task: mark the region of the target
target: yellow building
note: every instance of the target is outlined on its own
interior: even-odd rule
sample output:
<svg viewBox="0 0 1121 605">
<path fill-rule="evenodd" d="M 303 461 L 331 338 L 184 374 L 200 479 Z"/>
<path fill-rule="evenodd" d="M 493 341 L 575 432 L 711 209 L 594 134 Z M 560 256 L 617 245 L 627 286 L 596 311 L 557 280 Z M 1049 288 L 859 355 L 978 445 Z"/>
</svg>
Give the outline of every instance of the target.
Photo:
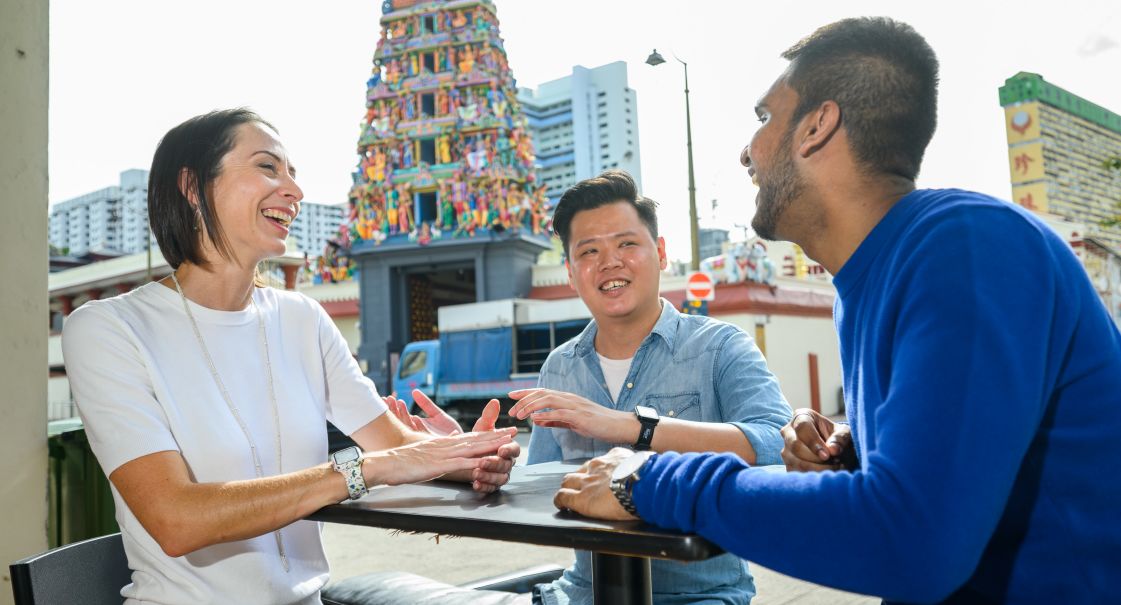
<svg viewBox="0 0 1121 605">
<path fill-rule="evenodd" d="M 1000 102 L 1004 110 L 1013 201 L 1039 213 L 1048 213 L 1085 224 L 1088 235 L 1116 250 L 1121 250 L 1121 228 L 1101 226 L 1102 221 L 1121 212 L 1117 205 L 1121 198 L 1121 177 L 1103 165 L 1107 158 L 1121 155 L 1121 116 L 1046 81 L 1039 75 L 1021 71 L 1007 80 L 999 90 Z"/>
</svg>

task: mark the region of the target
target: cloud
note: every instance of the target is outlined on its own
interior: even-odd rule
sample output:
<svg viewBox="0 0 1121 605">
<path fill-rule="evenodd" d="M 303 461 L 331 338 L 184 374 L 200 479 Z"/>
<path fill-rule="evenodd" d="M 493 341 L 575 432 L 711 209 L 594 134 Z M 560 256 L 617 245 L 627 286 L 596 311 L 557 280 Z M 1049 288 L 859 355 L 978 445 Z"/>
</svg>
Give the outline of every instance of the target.
<svg viewBox="0 0 1121 605">
<path fill-rule="evenodd" d="M 1083 58 L 1088 58 L 1108 51 L 1115 48 L 1121 47 L 1121 44 L 1115 39 L 1102 34 L 1094 34 L 1087 38 L 1077 49 L 1077 54 Z"/>
</svg>

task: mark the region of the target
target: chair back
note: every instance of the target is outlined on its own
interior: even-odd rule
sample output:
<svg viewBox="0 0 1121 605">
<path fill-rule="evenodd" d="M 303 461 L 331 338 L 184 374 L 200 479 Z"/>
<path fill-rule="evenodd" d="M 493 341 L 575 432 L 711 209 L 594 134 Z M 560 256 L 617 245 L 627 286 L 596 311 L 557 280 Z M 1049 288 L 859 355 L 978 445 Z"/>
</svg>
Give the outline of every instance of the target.
<svg viewBox="0 0 1121 605">
<path fill-rule="evenodd" d="M 13 591 L 16 605 L 68 605 L 72 604 L 93 605 L 119 605 L 124 601 L 119 591 L 132 580 L 120 533 L 116 533 L 63 546 L 10 564 Z"/>
</svg>

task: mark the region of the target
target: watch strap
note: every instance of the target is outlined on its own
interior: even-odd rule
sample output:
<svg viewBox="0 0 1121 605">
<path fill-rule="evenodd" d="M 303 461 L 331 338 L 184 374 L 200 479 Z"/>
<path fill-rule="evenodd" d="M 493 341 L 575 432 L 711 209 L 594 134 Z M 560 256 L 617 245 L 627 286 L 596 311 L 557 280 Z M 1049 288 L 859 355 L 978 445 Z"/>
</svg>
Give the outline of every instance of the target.
<svg viewBox="0 0 1121 605">
<path fill-rule="evenodd" d="M 631 448 L 636 451 L 649 451 L 651 447 L 654 432 L 659 422 L 660 418 L 647 418 L 638 413 L 637 407 L 634 414 L 640 423 L 640 431 L 638 437 Z M 647 408 L 655 413 L 657 412 L 651 408 Z"/>
<path fill-rule="evenodd" d="M 334 464 L 334 469 L 344 476 L 347 486 L 349 495 L 349 499 L 353 500 L 361 498 L 369 492 L 362 473 L 362 459 L 341 464 Z"/>
<path fill-rule="evenodd" d="M 636 508 L 633 502 L 631 485 L 632 485 L 631 477 L 618 480 L 611 481 L 611 490 L 622 507 L 629 513 L 637 517 L 638 513 Z"/>
<path fill-rule="evenodd" d="M 639 452 L 632 455 L 629 461 L 624 461 L 619 465 L 632 464 L 637 462 L 638 466 L 625 475 L 619 476 L 619 472 L 627 472 L 625 470 L 617 468 L 609 485 L 613 494 L 624 509 L 633 516 L 639 517 L 636 505 L 633 500 L 633 492 L 634 486 L 642 476 L 643 471 L 652 459 L 656 458 L 656 454 L 649 452 Z"/>
</svg>

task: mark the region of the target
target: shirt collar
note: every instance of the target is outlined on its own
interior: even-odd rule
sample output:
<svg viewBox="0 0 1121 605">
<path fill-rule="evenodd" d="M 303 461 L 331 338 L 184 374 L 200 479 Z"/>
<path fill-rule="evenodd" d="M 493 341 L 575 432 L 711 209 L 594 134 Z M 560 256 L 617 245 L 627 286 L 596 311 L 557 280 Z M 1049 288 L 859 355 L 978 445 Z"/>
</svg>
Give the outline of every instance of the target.
<svg viewBox="0 0 1121 605">
<path fill-rule="evenodd" d="M 672 354 L 681 318 L 681 314 L 672 303 L 661 297 L 662 306 L 659 318 L 650 334 L 656 334 L 662 338 Z M 575 354 L 582 357 L 594 352 L 594 342 L 598 329 L 594 318 L 581 334 L 573 350 Z"/>
</svg>

